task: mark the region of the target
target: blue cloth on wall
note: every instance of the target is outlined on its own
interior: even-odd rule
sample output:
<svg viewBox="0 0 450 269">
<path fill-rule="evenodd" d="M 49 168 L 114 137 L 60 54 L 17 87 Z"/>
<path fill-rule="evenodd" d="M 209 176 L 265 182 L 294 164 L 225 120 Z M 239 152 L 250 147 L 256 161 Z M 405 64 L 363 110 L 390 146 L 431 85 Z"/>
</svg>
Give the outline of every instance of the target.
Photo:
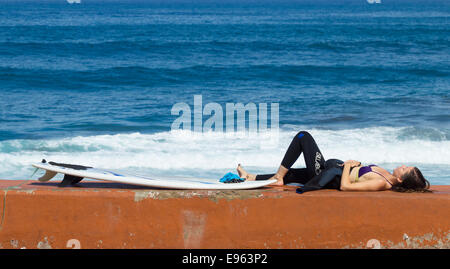
<svg viewBox="0 0 450 269">
<path fill-rule="evenodd" d="M 220 179 L 220 182 L 225 183 L 237 183 L 245 181 L 245 179 L 243 178 L 241 178 L 236 174 L 230 172 L 226 174 Z"/>
</svg>

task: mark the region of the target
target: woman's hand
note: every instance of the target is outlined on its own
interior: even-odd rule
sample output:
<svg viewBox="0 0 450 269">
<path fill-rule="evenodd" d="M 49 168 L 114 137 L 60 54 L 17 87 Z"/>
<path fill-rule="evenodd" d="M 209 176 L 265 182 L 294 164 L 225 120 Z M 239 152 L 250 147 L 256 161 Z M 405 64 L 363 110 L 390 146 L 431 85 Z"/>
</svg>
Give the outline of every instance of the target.
<svg viewBox="0 0 450 269">
<path fill-rule="evenodd" d="M 348 160 L 346 161 L 341 165 L 344 166 L 350 166 L 350 168 L 358 166 L 359 166 L 362 164 L 358 161 L 352 160 Z"/>
</svg>

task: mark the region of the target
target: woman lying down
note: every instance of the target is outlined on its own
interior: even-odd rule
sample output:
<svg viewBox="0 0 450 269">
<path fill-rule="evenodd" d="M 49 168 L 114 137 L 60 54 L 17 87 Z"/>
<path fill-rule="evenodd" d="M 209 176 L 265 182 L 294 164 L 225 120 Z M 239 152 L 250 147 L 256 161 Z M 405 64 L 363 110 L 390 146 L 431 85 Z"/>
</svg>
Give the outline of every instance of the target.
<svg viewBox="0 0 450 269">
<path fill-rule="evenodd" d="M 301 131 L 295 135 L 287 150 L 279 168 L 275 174 L 249 174 L 239 163 L 237 170 L 239 176 L 249 181 L 254 180 L 258 180 L 277 179 L 276 185 L 282 185 L 292 183 L 299 183 L 305 185 L 296 192 L 301 192 L 325 188 L 339 189 L 343 191 L 377 191 L 390 190 L 404 192 L 429 192 L 430 183 L 425 179 L 420 170 L 416 167 L 410 167 L 403 165 L 394 169 L 392 173 L 381 167 L 374 165 L 362 166 L 359 161 L 349 160 L 344 162 L 336 159 L 325 160 L 316 143 L 312 136 L 307 131 Z M 291 168 L 302 152 L 306 164 L 306 168 Z"/>
</svg>

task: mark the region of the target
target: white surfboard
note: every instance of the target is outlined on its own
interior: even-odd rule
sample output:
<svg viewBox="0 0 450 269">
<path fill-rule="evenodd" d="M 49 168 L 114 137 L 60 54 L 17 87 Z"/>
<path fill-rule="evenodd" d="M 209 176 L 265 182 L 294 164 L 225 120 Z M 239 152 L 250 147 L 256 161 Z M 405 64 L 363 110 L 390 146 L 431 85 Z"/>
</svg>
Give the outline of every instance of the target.
<svg viewBox="0 0 450 269">
<path fill-rule="evenodd" d="M 38 179 L 42 182 L 48 181 L 59 173 L 79 178 L 74 181 L 79 181 L 83 178 L 86 178 L 111 181 L 128 184 L 160 188 L 179 189 L 216 189 L 229 190 L 250 189 L 259 188 L 276 182 L 276 180 L 245 181 L 238 183 L 223 183 L 216 179 L 210 179 L 183 177 L 151 177 L 127 174 L 115 171 L 82 166 L 73 168 L 61 166 L 60 164 L 56 165 L 48 163 L 34 163 L 33 166 L 47 171 L 43 176 Z"/>
</svg>

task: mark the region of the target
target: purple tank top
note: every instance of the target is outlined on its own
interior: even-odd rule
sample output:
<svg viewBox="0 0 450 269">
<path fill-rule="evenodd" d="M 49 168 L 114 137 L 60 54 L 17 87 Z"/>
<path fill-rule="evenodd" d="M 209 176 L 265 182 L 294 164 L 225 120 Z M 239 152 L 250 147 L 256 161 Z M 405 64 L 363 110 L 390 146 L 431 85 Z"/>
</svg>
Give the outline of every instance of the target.
<svg viewBox="0 0 450 269">
<path fill-rule="evenodd" d="M 393 184 L 383 175 L 382 174 L 375 171 L 372 171 L 372 166 L 377 166 L 373 164 L 372 164 L 368 166 L 364 166 L 360 167 L 359 171 L 358 172 L 358 178 L 365 174 L 369 172 L 373 172 L 378 174 L 382 176 L 391 186 Z"/>
<path fill-rule="evenodd" d="M 358 173 L 358 177 L 360 177 L 365 174 L 369 172 L 372 172 L 372 168 L 370 167 L 375 166 L 377 165 L 372 164 L 368 166 L 363 166 L 359 169 Z"/>
</svg>

